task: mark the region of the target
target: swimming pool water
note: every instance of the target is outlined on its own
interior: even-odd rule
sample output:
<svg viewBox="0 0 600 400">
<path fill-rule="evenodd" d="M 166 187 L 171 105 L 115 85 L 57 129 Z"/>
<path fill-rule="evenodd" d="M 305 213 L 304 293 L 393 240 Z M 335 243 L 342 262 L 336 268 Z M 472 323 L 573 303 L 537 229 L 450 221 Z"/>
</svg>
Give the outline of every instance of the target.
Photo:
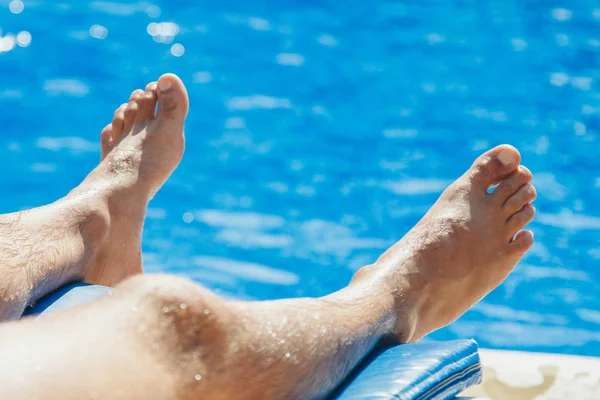
<svg viewBox="0 0 600 400">
<path fill-rule="evenodd" d="M 0 213 L 46 204 L 68 193 L 99 160 L 98 134 L 118 105 L 127 100 L 129 93 L 168 71 L 177 72 L 188 86 L 192 107 L 187 126 L 187 147 L 183 162 L 151 204 L 144 234 L 145 269 L 184 275 L 219 291 L 250 299 L 324 295 L 343 286 L 357 268 L 372 261 L 417 222 L 447 184 L 461 174 L 481 151 L 505 141 L 521 149 L 524 164 L 533 171 L 538 191 L 535 246 L 502 286 L 456 323 L 431 335 L 436 339 L 474 337 L 485 347 L 600 355 L 600 160 L 598 146 L 600 103 L 600 3 L 596 1 L 367 1 L 163 1 L 141 2 L 0 0 L 0 157 L 2 161 Z"/>
</svg>

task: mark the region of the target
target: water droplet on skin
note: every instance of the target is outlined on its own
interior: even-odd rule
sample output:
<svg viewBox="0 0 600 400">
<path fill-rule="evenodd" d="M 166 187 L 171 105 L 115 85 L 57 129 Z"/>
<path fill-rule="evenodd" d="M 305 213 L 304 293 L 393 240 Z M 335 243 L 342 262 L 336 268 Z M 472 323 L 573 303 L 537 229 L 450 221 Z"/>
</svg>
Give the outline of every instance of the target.
<svg viewBox="0 0 600 400">
<path fill-rule="evenodd" d="M 210 314 L 210 310 L 208 309 L 204 309 L 203 313 L 206 315 L 209 315 Z"/>
<path fill-rule="evenodd" d="M 138 310 L 136 306 L 133 306 L 132 308 L 132 312 L 137 312 Z"/>
<path fill-rule="evenodd" d="M 288 352 L 289 353 L 285 353 L 285 357 L 288 358 L 292 357 L 290 356 L 292 355 Z"/>
<path fill-rule="evenodd" d="M 318 313 L 315 313 L 313 317 L 315 320 L 319 320 L 320 317 Z"/>
<path fill-rule="evenodd" d="M 152 346 L 152 348 L 156 350 L 160 348 L 160 345 L 158 343 L 154 343 Z"/>
<path fill-rule="evenodd" d="M 195 375 L 195 379 L 196 381 L 200 381 L 202 378 L 200 374 L 196 374 L 198 375 Z"/>
<path fill-rule="evenodd" d="M 181 309 L 184 310 L 188 307 L 187 306 L 185 303 L 181 303 L 180 306 Z"/>
<path fill-rule="evenodd" d="M 169 307 L 165 307 L 167 306 L 163 307 L 163 309 L 162 309 L 164 313 L 168 313 L 169 311 Z"/>
<path fill-rule="evenodd" d="M 281 339 L 279 343 L 282 344 L 284 344 L 286 342 L 285 339 Z"/>
</svg>

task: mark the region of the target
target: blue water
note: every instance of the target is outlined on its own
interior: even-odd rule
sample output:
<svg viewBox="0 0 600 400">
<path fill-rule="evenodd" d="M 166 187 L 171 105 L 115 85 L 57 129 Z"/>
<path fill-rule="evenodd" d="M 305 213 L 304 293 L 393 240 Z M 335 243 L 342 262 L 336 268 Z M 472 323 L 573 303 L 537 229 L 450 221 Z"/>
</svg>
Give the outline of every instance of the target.
<svg viewBox="0 0 600 400">
<path fill-rule="evenodd" d="M 436 339 L 474 337 L 484 346 L 600 356 L 600 163 L 598 147 L 600 120 L 600 1 L 491 0 L 487 1 L 215 1 L 91 2 L 29 1 L 21 2 L 0 0 L 0 105 L 1 213 L 46 204 L 68 193 L 99 160 L 98 134 L 118 105 L 127 100 L 129 93 L 170 70 L 188 83 L 192 109 L 187 126 L 187 148 L 183 162 L 151 204 L 144 236 L 145 269 L 185 275 L 218 291 L 250 299 L 324 295 L 343 286 L 357 268 L 371 261 L 415 224 L 447 184 L 467 168 L 479 152 L 505 141 L 520 148 L 524 163 L 533 171 L 538 191 L 535 246 L 502 286 L 457 322 L 431 336 Z"/>
</svg>

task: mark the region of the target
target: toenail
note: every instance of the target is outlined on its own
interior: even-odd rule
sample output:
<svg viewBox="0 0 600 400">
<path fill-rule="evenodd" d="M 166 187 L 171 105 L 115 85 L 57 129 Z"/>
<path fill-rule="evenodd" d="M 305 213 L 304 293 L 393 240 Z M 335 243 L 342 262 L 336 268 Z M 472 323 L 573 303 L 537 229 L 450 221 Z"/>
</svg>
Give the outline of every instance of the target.
<svg viewBox="0 0 600 400">
<path fill-rule="evenodd" d="M 516 161 L 516 157 L 513 151 L 511 150 L 503 150 L 497 156 L 500 161 L 505 167 L 509 167 L 510 166 Z"/>
<path fill-rule="evenodd" d="M 157 83 L 155 82 L 151 84 L 150 84 L 148 88 L 146 89 L 149 91 L 155 91 L 157 87 Z"/>
<path fill-rule="evenodd" d="M 145 93 L 145 97 L 148 98 L 152 98 L 154 97 L 154 93 L 151 91 L 149 91 Z"/>
<path fill-rule="evenodd" d="M 172 86 L 172 82 L 168 79 L 164 79 L 158 82 L 158 87 L 160 91 L 165 91 L 171 88 Z"/>
</svg>

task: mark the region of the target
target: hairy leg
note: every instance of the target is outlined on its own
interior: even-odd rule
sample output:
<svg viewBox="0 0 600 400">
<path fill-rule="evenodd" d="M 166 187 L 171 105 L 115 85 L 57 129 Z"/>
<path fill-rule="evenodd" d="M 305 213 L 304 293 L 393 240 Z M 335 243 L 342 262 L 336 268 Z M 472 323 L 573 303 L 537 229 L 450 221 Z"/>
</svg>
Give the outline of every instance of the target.
<svg viewBox="0 0 600 400">
<path fill-rule="evenodd" d="M 357 287 L 347 289 L 320 299 L 301 299 L 266 302 L 228 302 L 186 280 L 167 276 L 147 275 L 124 281 L 112 294 L 91 304 L 53 315 L 0 325 L 0 373 L 6 383 L 0 386 L 0 398 L 29 399 L 39 397 L 62 400 L 88 398 L 111 399 L 268 399 L 317 398 L 333 388 L 377 341 L 397 325 L 391 296 Z M 76 383 L 70 380 L 68 376 L 77 376 Z"/>
<path fill-rule="evenodd" d="M 70 195 L 50 205 L 22 212 L 0 216 L 0 304 L 0 321 L 19 318 L 25 307 L 32 302 L 67 282 L 84 278 L 86 266 L 91 265 L 101 256 L 109 229 L 109 212 L 105 196 L 99 191 L 94 190 L 77 195 Z M 135 247 L 139 244 L 129 242 L 125 245 Z"/>
<path fill-rule="evenodd" d="M 175 75 L 164 75 L 158 82 L 149 84 L 145 91 L 139 90 L 133 92 L 128 103 L 116 110 L 112 123 L 101 132 L 102 159 L 97 168 L 92 171 L 82 183 L 64 198 L 50 205 L 18 213 L 0 216 L 0 321 L 20 317 L 25 307 L 51 291 L 70 281 L 79 280 L 112 286 L 129 276 L 142 272 L 140 241 L 147 204 L 178 164 L 183 152 L 183 124 L 188 108 L 187 94 L 181 81 Z M 155 115 L 157 101 L 159 110 Z"/>
<path fill-rule="evenodd" d="M 535 197 L 529 172 L 519 165 L 519 155 L 513 147 L 501 146 L 482 155 L 468 172 L 448 188 L 424 218 L 405 238 L 379 258 L 375 263 L 360 270 L 347 287 L 326 297 L 257 302 L 226 301 L 186 280 L 165 276 L 139 276 L 118 285 L 113 294 L 90 304 L 38 319 L 27 319 L 0 326 L 0 374 L 7 382 L 0 386 L 0 398 L 25 399 L 40 397 L 65 400 L 85 398 L 120 399 L 316 399 L 326 397 L 380 339 L 410 342 L 453 321 L 503 280 L 534 241 L 530 232 L 520 231 L 533 217 L 531 202 Z M 491 194 L 486 191 L 497 182 L 499 187 Z M 65 377 L 77 376 L 76 383 Z"/>
</svg>

